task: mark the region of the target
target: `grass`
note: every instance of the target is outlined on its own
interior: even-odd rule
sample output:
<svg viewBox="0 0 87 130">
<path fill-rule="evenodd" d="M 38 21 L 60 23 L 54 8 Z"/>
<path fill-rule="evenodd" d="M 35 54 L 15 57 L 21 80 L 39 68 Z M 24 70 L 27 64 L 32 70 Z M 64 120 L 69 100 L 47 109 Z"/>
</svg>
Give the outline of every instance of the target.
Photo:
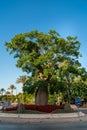
<svg viewBox="0 0 87 130">
<path fill-rule="evenodd" d="M 24 110 L 24 112 L 20 112 L 20 114 L 44 114 L 46 112 L 42 112 L 33 110 Z M 9 113 L 14 114 L 18 114 L 18 111 L 4 111 L 4 113 Z"/>
<path fill-rule="evenodd" d="M 76 112 L 76 111 L 72 109 L 70 110 L 58 109 L 50 113 L 59 113 L 57 114 L 64 113 L 69 113 Z"/>
</svg>

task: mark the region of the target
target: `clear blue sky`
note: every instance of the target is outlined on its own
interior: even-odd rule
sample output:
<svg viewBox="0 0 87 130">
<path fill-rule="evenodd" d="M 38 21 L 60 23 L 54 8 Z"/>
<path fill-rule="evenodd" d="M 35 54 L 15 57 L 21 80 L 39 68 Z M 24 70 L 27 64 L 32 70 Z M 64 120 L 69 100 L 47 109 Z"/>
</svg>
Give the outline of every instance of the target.
<svg viewBox="0 0 87 130">
<path fill-rule="evenodd" d="M 81 46 L 80 51 L 81 52 L 83 56 L 80 60 L 83 66 L 86 67 L 87 67 L 87 20 L 87 0 L 0 0 L 0 88 L 4 88 L 6 89 L 12 84 L 14 84 L 17 88 L 19 93 L 20 90 L 21 92 L 21 84 L 19 85 L 15 83 L 17 78 L 21 75 L 25 75 L 27 73 L 23 73 L 20 68 L 16 68 L 15 63 L 16 65 L 16 60 L 14 60 L 13 56 L 6 52 L 6 48 L 5 48 L 4 44 L 7 40 L 8 43 L 12 37 L 16 34 L 21 33 L 23 33 L 36 29 L 40 31 L 48 32 L 50 29 L 54 29 L 58 32 L 60 33 L 61 37 L 65 37 L 64 38 L 69 35 L 74 36 L 78 36 L 78 40 L 81 42 Z"/>
</svg>

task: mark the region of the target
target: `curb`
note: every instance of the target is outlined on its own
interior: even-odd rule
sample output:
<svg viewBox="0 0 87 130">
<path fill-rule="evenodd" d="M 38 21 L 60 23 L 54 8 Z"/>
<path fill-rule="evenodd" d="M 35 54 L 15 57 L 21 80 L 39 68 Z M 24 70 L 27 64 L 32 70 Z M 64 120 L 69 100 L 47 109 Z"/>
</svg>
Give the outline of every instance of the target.
<svg viewBox="0 0 87 130">
<path fill-rule="evenodd" d="M 85 116 L 85 114 L 81 112 L 77 112 L 75 113 L 71 113 L 57 114 L 14 114 L 4 113 L 0 113 L 0 117 L 6 117 L 4 118 L 8 117 L 15 118 L 30 119 L 56 119 L 60 118 L 58 119 L 63 118 L 68 118 L 77 117 L 81 117 Z"/>
</svg>

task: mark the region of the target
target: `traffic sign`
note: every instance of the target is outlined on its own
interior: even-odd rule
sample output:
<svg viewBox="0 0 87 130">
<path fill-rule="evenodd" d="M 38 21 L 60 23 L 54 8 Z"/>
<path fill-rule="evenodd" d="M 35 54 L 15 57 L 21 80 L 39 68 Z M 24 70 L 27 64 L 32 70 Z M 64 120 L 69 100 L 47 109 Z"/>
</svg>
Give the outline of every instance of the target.
<svg viewBox="0 0 87 130">
<path fill-rule="evenodd" d="M 75 97 L 75 104 L 78 106 L 82 105 L 81 104 L 81 99 L 77 97 L 76 99 Z"/>
</svg>

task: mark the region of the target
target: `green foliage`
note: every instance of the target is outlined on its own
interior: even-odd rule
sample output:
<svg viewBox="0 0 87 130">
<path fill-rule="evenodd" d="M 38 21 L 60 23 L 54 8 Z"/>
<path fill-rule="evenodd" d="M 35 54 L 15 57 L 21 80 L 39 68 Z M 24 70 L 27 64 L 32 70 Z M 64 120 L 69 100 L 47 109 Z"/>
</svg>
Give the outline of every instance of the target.
<svg viewBox="0 0 87 130">
<path fill-rule="evenodd" d="M 35 99 L 34 94 L 28 94 L 27 92 L 25 93 L 24 94 L 24 103 L 27 104 L 35 104 Z"/>
<path fill-rule="evenodd" d="M 6 44 L 7 49 L 11 54 L 14 53 L 14 58 L 17 58 L 17 67 L 22 68 L 23 71 L 29 72 L 33 75 L 37 74 L 38 77 L 38 71 L 43 72 L 44 76 L 50 72 L 51 74 L 53 73 L 55 68 L 54 65 L 58 65 L 62 61 L 67 58 L 71 56 L 76 57 L 79 55 L 78 49 L 79 47 L 79 43 L 76 39 L 76 38 L 71 37 L 71 41 L 69 37 L 68 40 L 66 40 L 62 38 L 60 38 L 58 33 L 54 30 L 49 31 L 47 34 L 41 33 L 43 32 L 39 32 L 36 30 L 28 33 L 22 34 L 18 34 L 13 38 L 12 39 L 10 43 L 6 42 L 5 46 Z"/>
<path fill-rule="evenodd" d="M 36 90 L 42 86 L 43 87 L 47 87 L 48 84 L 46 84 L 48 83 L 42 80 L 38 80 L 40 81 L 34 82 L 33 84 L 29 81 L 31 80 L 27 80 L 26 84 L 25 82 L 24 90 L 25 92 L 32 93 L 32 94 L 35 93 Z"/>
<path fill-rule="evenodd" d="M 65 39 L 60 37 L 59 32 L 58 34 L 55 30 L 51 30 L 47 33 L 39 32 L 36 30 L 30 32 L 22 34 L 18 34 L 13 37 L 10 42 L 6 42 L 5 44 L 7 49 L 10 53 L 10 54 L 14 54 L 14 58 L 18 59 L 17 60 L 16 66 L 20 68 L 24 71 L 28 73 L 30 76 L 24 85 L 24 91 L 30 93 L 35 93 L 36 89 L 43 86 L 46 87 L 46 86 L 50 86 L 50 93 L 58 92 L 59 89 L 63 94 L 66 99 L 68 93 L 68 98 L 70 98 L 70 94 L 75 95 L 72 97 L 71 95 L 72 98 L 76 95 L 73 92 L 75 84 L 75 79 L 79 77 L 80 76 L 83 81 L 81 84 L 79 80 L 79 86 L 76 83 L 76 88 L 80 88 L 82 92 L 87 84 L 84 85 L 87 75 L 87 73 L 85 69 L 81 67 L 81 64 L 80 64 L 78 59 L 81 55 L 79 51 L 80 46 L 80 42 L 77 39 L 77 37 L 73 37 L 69 36 Z M 77 93 L 77 89 L 75 90 Z M 78 95 L 81 96 L 81 94 Z M 67 95 L 66 93 L 67 90 Z"/>
</svg>

